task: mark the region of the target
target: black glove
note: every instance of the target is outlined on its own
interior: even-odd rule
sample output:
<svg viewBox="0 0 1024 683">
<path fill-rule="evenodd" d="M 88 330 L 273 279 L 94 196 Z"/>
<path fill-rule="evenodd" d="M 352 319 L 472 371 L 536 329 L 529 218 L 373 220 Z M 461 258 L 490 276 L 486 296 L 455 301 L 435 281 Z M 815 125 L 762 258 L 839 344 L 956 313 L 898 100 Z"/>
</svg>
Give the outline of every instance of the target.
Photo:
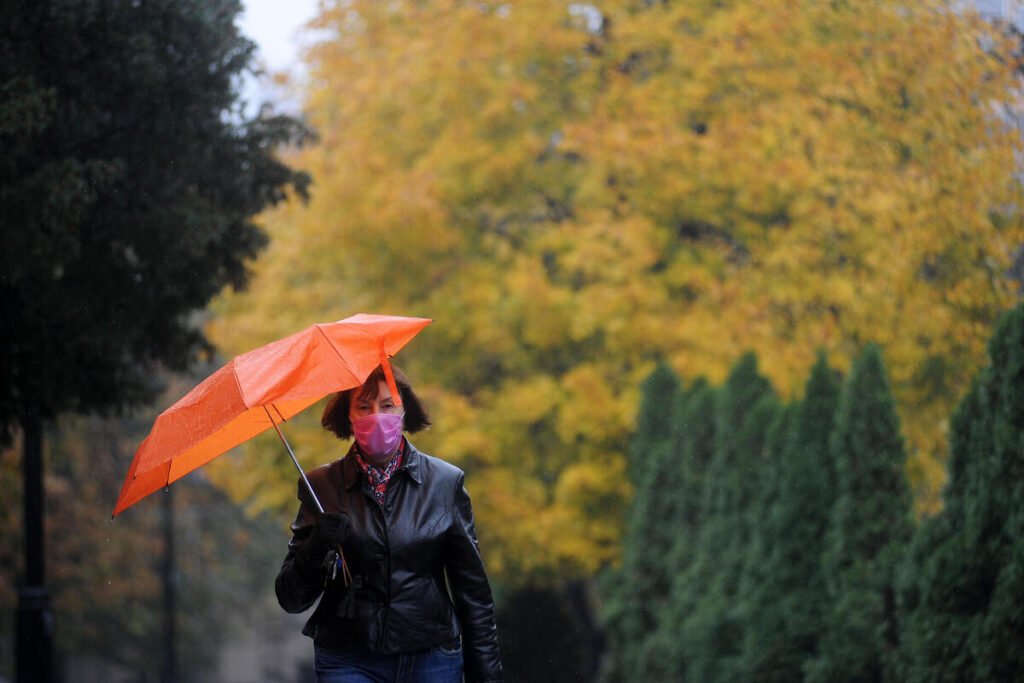
<svg viewBox="0 0 1024 683">
<path fill-rule="evenodd" d="M 312 533 L 301 548 L 300 553 L 307 560 L 318 564 L 322 562 L 327 552 L 338 547 L 347 537 L 350 527 L 350 521 L 348 515 L 342 512 L 326 512 L 318 516 Z"/>
</svg>

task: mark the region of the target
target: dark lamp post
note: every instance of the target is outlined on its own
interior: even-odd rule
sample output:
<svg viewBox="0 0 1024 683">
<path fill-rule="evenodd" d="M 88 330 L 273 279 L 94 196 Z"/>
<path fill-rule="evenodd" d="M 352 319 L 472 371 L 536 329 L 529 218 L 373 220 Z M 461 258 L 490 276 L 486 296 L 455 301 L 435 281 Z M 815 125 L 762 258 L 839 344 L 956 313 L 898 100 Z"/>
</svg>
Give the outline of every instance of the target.
<svg viewBox="0 0 1024 683">
<path fill-rule="evenodd" d="M 42 445 L 42 425 L 37 415 L 32 414 L 23 419 L 23 516 L 25 555 L 25 575 L 19 587 L 16 621 L 16 682 L 21 683 L 53 683 L 53 642 L 54 626 L 49 594 L 45 584 L 44 539 L 44 497 L 42 481 L 43 462 Z"/>
</svg>

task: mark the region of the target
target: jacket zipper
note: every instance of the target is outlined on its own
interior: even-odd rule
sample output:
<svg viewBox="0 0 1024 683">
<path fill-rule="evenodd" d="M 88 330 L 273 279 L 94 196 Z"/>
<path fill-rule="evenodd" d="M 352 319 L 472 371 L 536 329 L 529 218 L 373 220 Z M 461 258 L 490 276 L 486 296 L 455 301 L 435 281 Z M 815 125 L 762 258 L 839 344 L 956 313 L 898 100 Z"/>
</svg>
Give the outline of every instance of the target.
<svg viewBox="0 0 1024 683">
<path fill-rule="evenodd" d="M 376 497 L 371 495 L 373 500 L 381 514 L 383 523 L 384 542 L 386 557 L 386 568 L 385 577 L 387 589 L 386 599 L 384 613 L 381 626 L 381 632 L 378 639 L 377 650 L 383 652 L 386 639 L 388 617 L 390 612 L 391 594 L 391 553 L 388 535 L 388 517 L 385 510 L 386 505 L 384 506 L 377 502 Z"/>
</svg>

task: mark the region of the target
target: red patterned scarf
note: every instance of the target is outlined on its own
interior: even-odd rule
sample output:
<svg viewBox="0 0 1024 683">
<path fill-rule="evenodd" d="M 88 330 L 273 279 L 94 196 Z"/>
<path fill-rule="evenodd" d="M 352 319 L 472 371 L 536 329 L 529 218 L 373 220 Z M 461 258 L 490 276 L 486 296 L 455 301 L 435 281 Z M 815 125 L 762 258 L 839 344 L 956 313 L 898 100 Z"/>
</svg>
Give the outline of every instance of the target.
<svg viewBox="0 0 1024 683">
<path fill-rule="evenodd" d="M 399 448 L 398 452 L 385 469 L 380 469 L 367 463 L 357 447 L 355 451 L 356 462 L 369 481 L 374 495 L 379 505 L 384 505 L 387 486 L 392 475 L 401 465 L 403 460 L 404 442 Z"/>
</svg>

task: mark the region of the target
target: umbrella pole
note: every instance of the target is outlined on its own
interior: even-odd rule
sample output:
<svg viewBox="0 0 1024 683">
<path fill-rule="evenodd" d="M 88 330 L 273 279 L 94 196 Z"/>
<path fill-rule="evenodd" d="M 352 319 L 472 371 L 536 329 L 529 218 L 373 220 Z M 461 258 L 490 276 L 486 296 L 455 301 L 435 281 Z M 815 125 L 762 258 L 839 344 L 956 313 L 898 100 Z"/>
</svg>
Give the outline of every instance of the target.
<svg viewBox="0 0 1024 683">
<path fill-rule="evenodd" d="M 303 469 L 299 463 L 289 443 L 277 424 L 270 415 L 269 410 L 264 406 L 265 409 L 278 435 L 285 446 L 292 461 L 298 471 L 308 490 L 319 512 L 323 513 L 324 509 L 314 491 Z"/>
<path fill-rule="evenodd" d="M 264 406 L 265 410 L 281 440 L 284 444 L 294 465 L 299 472 L 319 512 L 323 515 L 324 509 L 296 457 L 289 443 L 280 429 L 277 423 L 272 418 L 268 408 Z M 351 575 L 340 543 L 337 549 L 337 554 L 338 564 L 341 569 L 344 584 L 347 588 L 351 583 Z"/>
</svg>

